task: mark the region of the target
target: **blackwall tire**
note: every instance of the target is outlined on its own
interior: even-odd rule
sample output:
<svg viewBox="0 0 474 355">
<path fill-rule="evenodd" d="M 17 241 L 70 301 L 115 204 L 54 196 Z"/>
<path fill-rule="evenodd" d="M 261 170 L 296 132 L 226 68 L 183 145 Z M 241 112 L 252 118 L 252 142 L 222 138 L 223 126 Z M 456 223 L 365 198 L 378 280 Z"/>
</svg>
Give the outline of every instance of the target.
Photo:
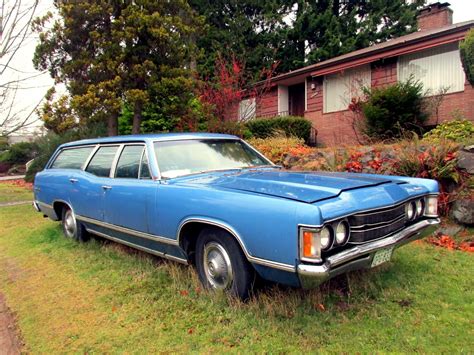
<svg viewBox="0 0 474 355">
<path fill-rule="evenodd" d="M 227 292 L 243 300 L 247 300 L 253 292 L 254 286 L 256 279 L 256 273 L 252 266 L 248 261 L 235 238 L 225 231 L 215 228 L 205 228 L 199 235 L 196 245 L 196 267 L 201 282 L 205 288 L 215 290 Z"/>
<path fill-rule="evenodd" d="M 63 232 L 66 238 L 72 239 L 81 242 L 85 242 L 89 240 L 89 235 L 85 228 L 75 217 L 73 210 L 66 205 L 62 210 L 62 218 L 61 220 Z"/>
</svg>

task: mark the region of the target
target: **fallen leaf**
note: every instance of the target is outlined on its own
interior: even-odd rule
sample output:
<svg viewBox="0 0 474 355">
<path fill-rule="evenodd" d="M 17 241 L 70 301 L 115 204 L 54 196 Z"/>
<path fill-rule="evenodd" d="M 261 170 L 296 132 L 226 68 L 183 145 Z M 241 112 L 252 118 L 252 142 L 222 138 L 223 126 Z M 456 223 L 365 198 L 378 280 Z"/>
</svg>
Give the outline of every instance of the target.
<svg viewBox="0 0 474 355">
<path fill-rule="evenodd" d="M 320 303 L 316 305 L 315 308 L 320 311 L 323 312 L 325 311 L 325 308 L 323 304 Z"/>
</svg>

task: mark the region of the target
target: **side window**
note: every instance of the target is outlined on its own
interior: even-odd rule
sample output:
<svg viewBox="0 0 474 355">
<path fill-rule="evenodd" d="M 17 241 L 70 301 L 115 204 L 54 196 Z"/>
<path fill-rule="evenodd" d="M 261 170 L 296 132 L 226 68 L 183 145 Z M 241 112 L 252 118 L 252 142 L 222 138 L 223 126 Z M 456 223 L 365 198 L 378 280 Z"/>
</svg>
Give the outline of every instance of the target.
<svg viewBox="0 0 474 355">
<path fill-rule="evenodd" d="M 151 174 L 149 168 L 147 155 L 145 150 L 142 157 L 140 171 L 140 179 L 151 179 Z"/>
<path fill-rule="evenodd" d="M 140 161 L 144 147 L 143 145 L 132 145 L 128 146 L 125 146 L 121 153 L 116 169 L 115 178 L 131 178 L 138 179 L 140 163 Z"/>
<path fill-rule="evenodd" d="M 84 147 L 82 148 L 73 148 L 62 150 L 56 158 L 52 164 L 50 168 L 55 169 L 81 169 L 86 160 L 94 148 L 95 147 Z"/>
<path fill-rule="evenodd" d="M 86 169 L 86 171 L 97 176 L 102 177 L 109 177 L 111 168 L 118 146 L 105 146 L 99 148 L 93 157 Z"/>
</svg>

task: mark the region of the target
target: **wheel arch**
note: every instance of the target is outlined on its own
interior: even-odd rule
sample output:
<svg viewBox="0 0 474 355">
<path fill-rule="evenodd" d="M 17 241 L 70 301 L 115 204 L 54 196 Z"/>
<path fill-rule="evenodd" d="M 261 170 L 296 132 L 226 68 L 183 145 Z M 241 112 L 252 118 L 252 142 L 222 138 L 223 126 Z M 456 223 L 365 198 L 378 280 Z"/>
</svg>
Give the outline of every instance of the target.
<svg viewBox="0 0 474 355">
<path fill-rule="evenodd" d="M 61 221 L 62 219 L 62 211 L 64 207 L 68 207 L 70 209 L 74 212 L 74 211 L 69 203 L 63 200 L 55 200 L 53 203 L 53 209 L 58 221 Z"/>
<path fill-rule="evenodd" d="M 196 246 L 197 237 L 204 228 L 212 227 L 220 229 L 225 231 L 231 235 L 236 240 L 248 261 L 252 263 L 252 257 L 247 250 L 239 234 L 232 227 L 225 223 L 216 220 L 204 218 L 188 218 L 181 223 L 178 229 L 177 238 L 178 244 L 185 252 L 189 260 L 193 265 L 195 261 L 194 257 Z"/>
</svg>

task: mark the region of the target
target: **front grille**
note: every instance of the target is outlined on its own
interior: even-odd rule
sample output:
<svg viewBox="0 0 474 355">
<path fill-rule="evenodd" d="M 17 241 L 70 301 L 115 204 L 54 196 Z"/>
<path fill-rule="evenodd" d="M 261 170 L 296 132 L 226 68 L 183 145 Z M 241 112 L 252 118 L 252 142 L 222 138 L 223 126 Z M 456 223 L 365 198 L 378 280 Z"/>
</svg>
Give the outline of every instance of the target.
<svg viewBox="0 0 474 355">
<path fill-rule="evenodd" d="M 394 207 L 387 208 L 351 216 L 348 219 L 351 226 L 351 232 L 350 243 L 362 243 L 373 240 L 378 239 L 398 231 L 404 227 L 406 223 L 405 208 L 405 204 L 401 204 Z"/>
</svg>

